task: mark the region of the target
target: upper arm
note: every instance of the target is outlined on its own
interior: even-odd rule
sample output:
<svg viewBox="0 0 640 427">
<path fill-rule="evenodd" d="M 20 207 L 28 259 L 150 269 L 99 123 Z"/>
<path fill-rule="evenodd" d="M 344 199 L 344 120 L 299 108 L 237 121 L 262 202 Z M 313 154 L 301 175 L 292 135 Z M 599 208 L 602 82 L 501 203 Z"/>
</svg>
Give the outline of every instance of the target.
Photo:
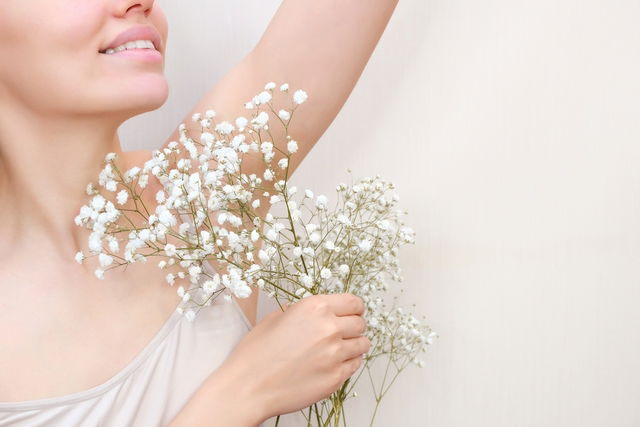
<svg viewBox="0 0 640 427">
<path fill-rule="evenodd" d="M 351 93 L 381 36 L 399 0 L 326 0 L 319 2 L 312 0 L 283 0 L 261 38 L 251 52 L 225 74 L 197 103 L 184 117 L 183 122 L 190 130 L 200 131 L 198 125 L 191 121 L 192 114 L 212 109 L 217 112 L 214 122 L 228 121 L 233 124 L 238 116 L 248 117 L 252 111 L 245 109 L 244 104 L 263 90 L 266 83 L 273 81 L 278 85 L 288 83 L 290 87 L 289 94 L 274 90 L 272 102 L 276 108 L 290 108 L 292 104 L 291 96 L 296 89 L 304 89 L 310 98 L 298 108 L 288 128 L 289 135 L 298 142 L 298 152 L 290 159 L 289 168 L 290 176 L 333 121 Z M 243 171 L 261 175 L 263 164 L 258 155 L 243 158 Z M 270 127 L 274 145 L 286 152 L 286 134 L 283 126 Z M 177 127 L 164 143 L 180 140 Z M 279 160 L 280 154 L 275 154 L 274 163 Z"/>
<path fill-rule="evenodd" d="M 276 109 L 292 107 L 292 93 L 301 88 L 309 94 L 308 100 L 297 109 L 288 127 L 288 134 L 298 142 L 298 150 L 289 163 L 289 176 L 293 173 L 334 119 L 352 91 L 385 28 L 399 0 L 326 0 L 319 2 L 312 0 L 283 0 L 281 4 L 255 48 L 221 78 L 185 115 L 182 121 L 191 135 L 199 135 L 200 126 L 190 120 L 194 113 L 203 113 L 210 108 L 217 112 L 214 123 L 227 121 L 233 124 L 238 116 L 250 117 L 253 110 L 247 110 L 244 105 L 264 89 L 265 84 L 272 81 L 279 85 L 287 82 L 291 89 L 287 94 L 274 89 L 272 103 Z M 242 166 L 244 173 L 261 176 L 264 168 L 262 157 L 248 153 L 243 157 Z M 257 289 L 249 298 L 237 300 L 251 321 L 255 324 L 258 296 Z M 269 128 L 274 146 L 286 153 L 286 132 L 282 125 Z M 179 132 L 177 127 L 164 143 L 162 148 L 172 141 L 179 141 Z M 268 203 L 263 203 L 257 213 L 264 218 L 268 210 Z M 274 165 L 283 156 L 275 149 Z"/>
</svg>

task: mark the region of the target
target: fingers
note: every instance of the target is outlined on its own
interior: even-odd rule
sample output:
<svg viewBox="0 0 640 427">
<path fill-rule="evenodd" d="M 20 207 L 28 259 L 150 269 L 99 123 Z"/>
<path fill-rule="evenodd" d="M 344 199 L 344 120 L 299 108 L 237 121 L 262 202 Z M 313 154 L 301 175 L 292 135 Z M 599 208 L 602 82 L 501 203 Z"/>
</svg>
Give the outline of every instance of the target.
<svg viewBox="0 0 640 427">
<path fill-rule="evenodd" d="M 359 355 L 355 357 L 347 360 L 342 363 L 341 367 L 343 382 L 354 374 L 363 364 L 363 359 Z"/>
<path fill-rule="evenodd" d="M 348 316 L 344 316 L 336 317 L 335 320 L 341 333 L 341 337 L 346 339 L 349 338 L 354 338 L 363 335 L 366 330 L 367 326 L 366 320 L 362 316 L 358 315 L 350 315 Z"/>
<path fill-rule="evenodd" d="M 333 294 L 319 295 L 324 303 L 328 305 L 328 309 L 338 316 L 360 315 L 364 313 L 365 307 L 364 301 L 359 297 L 350 293 L 343 293 L 341 294 Z"/>
<path fill-rule="evenodd" d="M 363 336 L 359 337 L 342 340 L 342 352 L 341 359 L 344 361 L 350 360 L 349 359 L 361 357 L 361 355 L 368 352 L 371 346 L 370 340 L 366 337 Z"/>
</svg>

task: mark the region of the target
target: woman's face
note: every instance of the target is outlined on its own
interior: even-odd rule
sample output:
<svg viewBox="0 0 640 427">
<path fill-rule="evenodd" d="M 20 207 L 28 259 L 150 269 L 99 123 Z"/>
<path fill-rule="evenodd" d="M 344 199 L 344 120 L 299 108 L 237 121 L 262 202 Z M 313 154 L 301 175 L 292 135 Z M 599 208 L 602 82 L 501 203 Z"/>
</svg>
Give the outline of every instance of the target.
<svg viewBox="0 0 640 427">
<path fill-rule="evenodd" d="M 164 76 L 164 56 L 168 32 L 166 17 L 153 0 L 0 0 L 0 103 L 17 101 L 32 110 L 53 115 L 97 115 L 123 121 L 132 116 L 161 107 L 168 95 L 168 86 Z M 143 61 L 129 55 L 109 55 L 98 52 L 110 44 L 123 31 L 138 25 L 151 25 L 160 34 L 162 59 L 157 61 Z"/>
</svg>

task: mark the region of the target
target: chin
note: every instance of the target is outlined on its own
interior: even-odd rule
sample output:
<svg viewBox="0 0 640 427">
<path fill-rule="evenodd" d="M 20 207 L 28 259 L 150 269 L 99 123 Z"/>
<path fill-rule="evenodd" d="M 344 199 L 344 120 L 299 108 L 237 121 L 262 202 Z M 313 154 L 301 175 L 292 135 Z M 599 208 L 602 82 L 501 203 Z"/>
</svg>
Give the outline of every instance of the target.
<svg viewBox="0 0 640 427">
<path fill-rule="evenodd" d="M 124 111 L 128 117 L 132 117 L 136 115 L 155 110 L 161 107 L 167 101 L 169 92 L 167 81 L 163 77 L 154 81 L 145 80 L 144 84 L 139 83 L 126 87 L 111 91 L 108 103 L 113 107 L 108 109 Z"/>
</svg>

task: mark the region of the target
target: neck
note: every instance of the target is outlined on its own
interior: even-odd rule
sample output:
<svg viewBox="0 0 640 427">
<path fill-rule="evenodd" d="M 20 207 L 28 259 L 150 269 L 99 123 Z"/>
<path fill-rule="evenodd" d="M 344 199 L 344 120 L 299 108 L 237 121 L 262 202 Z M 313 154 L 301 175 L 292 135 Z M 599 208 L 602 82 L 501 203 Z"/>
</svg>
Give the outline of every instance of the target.
<svg viewBox="0 0 640 427">
<path fill-rule="evenodd" d="M 26 109 L 9 111 L 0 108 L 0 234 L 3 244 L 0 250 L 0 257 L 18 250 L 47 250 L 47 256 L 69 261 L 80 248 L 84 247 L 89 231 L 75 225 L 74 219 L 82 205 L 87 203 L 86 185 L 90 182 L 97 183 L 98 174 L 103 166 L 104 156 L 111 151 L 122 154 L 117 131 L 119 121 L 92 116 L 73 116 L 55 117 L 40 115 Z"/>
</svg>

